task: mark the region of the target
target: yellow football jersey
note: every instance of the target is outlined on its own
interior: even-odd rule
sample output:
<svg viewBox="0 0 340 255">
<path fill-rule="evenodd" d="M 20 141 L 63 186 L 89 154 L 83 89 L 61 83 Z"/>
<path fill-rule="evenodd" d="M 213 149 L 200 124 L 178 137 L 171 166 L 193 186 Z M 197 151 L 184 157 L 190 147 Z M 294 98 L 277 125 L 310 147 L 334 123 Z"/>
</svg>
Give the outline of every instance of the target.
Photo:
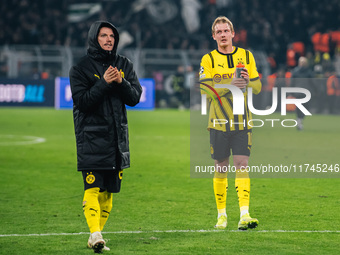
<svg viewBox="0 0 340 255">
<path fill-rule="evenodd" d="M 250 81 L 248 86 L 252 87 L 254 94 L 258 94 L 261 90 L 262 85 L 257 71 L 255 59 L 250 51 L 235 46 L 233 52 L 225 55 L 217 50 L 215 50 L 203 56 L 201 63 L 199 74 L 201 93 L 207 95 L 210 108 L 209 113 L 209 117 L 208 130 L 210 128 L 222 131 L 229 131 L 250 129 L 253 127 L 251 122 L 252 116 L 247 103 L 247 92 L 244 93 L 245 110 L 243 115 L 233 115 L 233 99 L 232 94 L 229 89 L 214 88 L 216 84 L 230 84 L 235 72 L 237 64 L 242 63 L 248 71 Z M 213 92 L 207 94 L 208 86 L 213 87 L 220 97 L 222 102 L 222 107 L 218 101 L 213 99 L 211 96 L 218 98 Z M 216 122 L 217 119 L 224 120 L 220 123 Z"/>
</svg>

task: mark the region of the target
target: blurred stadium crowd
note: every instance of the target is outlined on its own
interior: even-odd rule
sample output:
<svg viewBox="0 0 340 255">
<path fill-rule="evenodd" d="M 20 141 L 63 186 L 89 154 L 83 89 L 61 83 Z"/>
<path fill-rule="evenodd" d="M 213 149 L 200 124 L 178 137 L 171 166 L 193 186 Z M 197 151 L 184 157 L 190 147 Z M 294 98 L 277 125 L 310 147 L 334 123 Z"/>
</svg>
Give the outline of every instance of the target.
<svg viewBox="0 0 340 255">
<path fill-rule="evenodd" d="M 340 0 L 321 1 L 317 0 L 285 0 L 273 1 L 245 0 L 241 1 L 233 0 L 144 0 L 124 1 L 110 0 L 92 1 L 82 0 L 80 5 L 77 0 L 51 0 L 47 1 L 21 0 L 4 0 L 0 7 L 0 27 L 0 45 L 14 45 L 18 44 L 33 45 L 58 45 L 74 47 L 86 47 L 87 30 L 94 20 L 107 20 L 116 25 L 121 34 L 121 48 L 137 48 L 199 50 L 210 50 L 215 48 L 215 43 L 211 37 L 211 24 L 217 16 L 224 15 L 231 19 L 234 24 L 236 33 L 234 44 L 241 47 L 264 51 L 271 69 L 271 80 L 286 71 L 286 77 L 297 66 L 299 57 L 304 56 L 308 59 L 309 67 L 317 77 L 340 76 Z M 340 97 L 340 84 L 333 85 L 334 96 Z M 273 82 L 268 85 L 266 89 L 270 90 Z M 325 93 L 332 93 L 327 90 L 325 84 Z"/>
</svg>

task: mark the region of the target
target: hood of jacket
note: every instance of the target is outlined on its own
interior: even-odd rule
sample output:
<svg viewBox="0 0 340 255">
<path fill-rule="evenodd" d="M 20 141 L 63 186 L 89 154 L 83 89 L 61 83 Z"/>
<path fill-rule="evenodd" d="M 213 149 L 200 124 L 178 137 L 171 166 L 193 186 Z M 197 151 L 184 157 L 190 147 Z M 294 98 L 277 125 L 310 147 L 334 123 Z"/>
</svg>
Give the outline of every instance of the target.
<svg viewBox="0 0 340 255">
<path fill-rule="evenodd" d="M 104 61 L 109 61 L 114 59 L 116 55 L 118 45 L 119 41 L 119 34 L 115 26 L 110 23 L 106 21 L 95 21 L 91 26 L 88 33 L 88 49 L 87 51 L 89 56 L 97 60 Z M 114 34 L 114 43 L 113 50 L 111 51 L 107 51 L 101 48 L 98 41 L 98 36 L 99 32 L 102 27 L 107 27 L 112 29 Z"/>
</svg>

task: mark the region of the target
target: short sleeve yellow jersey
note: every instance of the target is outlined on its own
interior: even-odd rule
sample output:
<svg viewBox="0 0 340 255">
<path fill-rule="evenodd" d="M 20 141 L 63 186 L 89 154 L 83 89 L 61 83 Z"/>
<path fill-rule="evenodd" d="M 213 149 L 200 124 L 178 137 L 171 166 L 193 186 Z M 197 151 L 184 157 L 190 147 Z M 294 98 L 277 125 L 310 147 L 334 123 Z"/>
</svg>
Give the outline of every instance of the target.
<svg viewBox="0 0 340 255">
<path fill-rule="evenodd" d="M 224 54 L 215 49 L 202 57 L 199 74 L 199 78 L 201 93 L 207 95 L 209 110 L 209 118 L 208 129 L 214 129 L 222 131 L 235 131 L 248 129 L 252 129 L 252 116 L 247 103 L 248 92 L 244 92 L 244 114 L 238 115 L 233 115 L 233 99 L 232 94 L 229 89 L 223 88 L 215 88 L 215 85 L 220 84 L 230 84 L 234 76 L 236 70 L 236 66 L 240 63 L 243 64 L 248 71 L 250 80 L 248 86 L 252 87 L 253 94 L 258 94 L 261 90 L 261 83 L 253 54 L 248 50 L 247 50 L 235 46 L 233 52 L 228 54 Z M 212 100 L 217 98 L 213 91 L 209 91 L 209 87 L 212 87 L 221 99 L 222 105 L 220 104 L 219 100 Z M 216 122 L 215 119 L 224 120 L 223 122 Z"/>
</svg>

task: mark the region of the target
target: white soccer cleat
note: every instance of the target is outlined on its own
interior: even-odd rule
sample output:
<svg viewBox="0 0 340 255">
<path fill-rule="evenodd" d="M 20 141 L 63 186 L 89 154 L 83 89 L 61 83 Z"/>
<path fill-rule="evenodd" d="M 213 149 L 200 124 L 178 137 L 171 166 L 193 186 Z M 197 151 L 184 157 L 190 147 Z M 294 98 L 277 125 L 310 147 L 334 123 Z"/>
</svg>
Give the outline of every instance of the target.
<svg viewBox="0 0 340 255">
<path fill-rule="evenodd" d="M 103 249 L 104 250 L 110 250 L 109 248 L 105 246 L 105 242 L 100 232 L 95 232 L 91 234 L 88 241 L 88 248 L 89 248 L 93 249 L 95 253 L 101 253 Z"/>
<path fill-rule="evenodd" d="M 216 222 L 215 228 L 220 229 L 225 229 L 227 226 L 227 216 L 223 215 L 221 215 L 218 219 L 217 224 Z"/>
<path fill-rule="evenodd" d="M 250 217 L 249 213 L 248 213 L 244 215 L 240 218 L 240 220 L 238 224 L 238 228 L 239 230 L 243 230 L 252 229 L 257 227 L 259 223 L 258 219 Z"/>
<path fill-rule="evenodd" d="M 106 251 L 110 251 L 110 248 L 105 245 L 102 250 Z"/>
</svg>

